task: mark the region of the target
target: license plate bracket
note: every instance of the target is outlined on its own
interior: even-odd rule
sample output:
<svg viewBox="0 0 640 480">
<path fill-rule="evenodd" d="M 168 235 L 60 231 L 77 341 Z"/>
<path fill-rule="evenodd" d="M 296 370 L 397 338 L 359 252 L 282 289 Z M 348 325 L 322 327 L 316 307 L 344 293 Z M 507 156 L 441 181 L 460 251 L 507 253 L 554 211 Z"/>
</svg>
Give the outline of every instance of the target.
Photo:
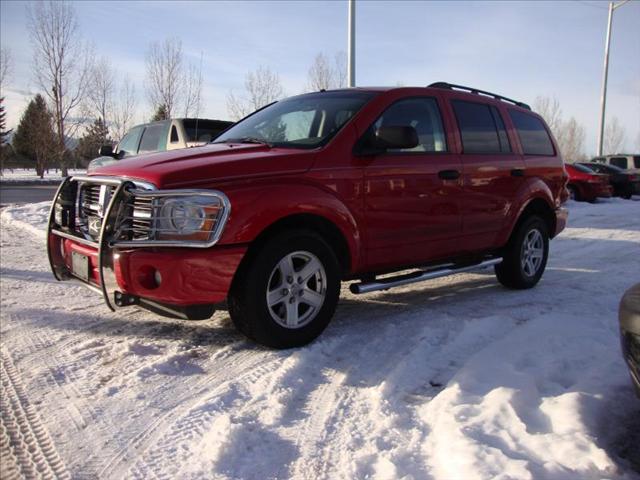
<svg viewBox="0 0 640 480">
<path fill-rule="evenodd" d="M 71 260 L 72 258 L 72 271 L 74 275 L 85 281 L 89 282 L 89 260 L 88 256 L 82 254 L 74 251 L 72 251 Z"/>
</svg>

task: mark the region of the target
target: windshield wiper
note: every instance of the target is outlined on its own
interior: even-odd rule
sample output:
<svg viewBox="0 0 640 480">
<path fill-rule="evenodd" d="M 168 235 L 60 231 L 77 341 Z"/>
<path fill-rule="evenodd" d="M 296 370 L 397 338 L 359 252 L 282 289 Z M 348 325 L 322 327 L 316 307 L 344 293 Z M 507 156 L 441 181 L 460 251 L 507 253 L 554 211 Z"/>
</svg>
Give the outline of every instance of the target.
<svg viewBox="0 0 640 480">
<path fill-rule="evenodd" d="M 246 137 L 227 139 L 223 141 L 213 143 L 231 143 L 252 144 L 258 144 L 268 146 L 269 148 L 273 148 L 273 145 L 265 140 L 255 137 L 250 137 L 248 136 Z"/>
</svg>

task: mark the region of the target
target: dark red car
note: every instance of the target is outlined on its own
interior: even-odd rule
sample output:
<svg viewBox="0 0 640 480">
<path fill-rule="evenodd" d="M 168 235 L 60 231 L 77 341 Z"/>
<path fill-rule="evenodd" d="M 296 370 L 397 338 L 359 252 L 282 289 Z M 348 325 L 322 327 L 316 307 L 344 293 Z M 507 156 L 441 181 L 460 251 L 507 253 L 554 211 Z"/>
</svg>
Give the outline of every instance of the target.
<svg viewBox="0 0 640 480">
<path fill-rule="evenodd" d="M 596 173 L 592 170 L 582 165 L 576 164 L 566 164 L 565 168 L 569 176 L 569 180 L 567 186 L 571 199 L 578 201 L 584 201 L 593 202 L 598 198 L 610 198 L 613 194 L 613 188 L 610 184 L 610 179 L 609 175 Z"/>
<path fill-rule="evenodd" d="M 543 120 L 525 104 L 473 88 L 438 83 L 426 88 L 359 88 L 303 94 L 274 103 L 240 121 L 207 146 L 145 155 L 98 169 L 90 176 L 70 177 L 63 182 L 53 202 L 48 230 L 48 251 L 52 270 L 58 280 L 78 280 L 101 293 L 111 310 L 136 305 L 169 315 L 193 319 L 208 318 L 219 303 L 226 300 L 231 318 L 239 330 L 260 343 L 279 348 L 302 345 L 316 338 L 327 326 L 337 305 L 342 280 L 357 280 L 350 287 L 356 295 L 479 268 L 494 266 L 499 282 L 510 288 L 532 288 L 545 272 L 549 241 L 566 226 L 566 174 L 553 137 Z"/>
</svg>

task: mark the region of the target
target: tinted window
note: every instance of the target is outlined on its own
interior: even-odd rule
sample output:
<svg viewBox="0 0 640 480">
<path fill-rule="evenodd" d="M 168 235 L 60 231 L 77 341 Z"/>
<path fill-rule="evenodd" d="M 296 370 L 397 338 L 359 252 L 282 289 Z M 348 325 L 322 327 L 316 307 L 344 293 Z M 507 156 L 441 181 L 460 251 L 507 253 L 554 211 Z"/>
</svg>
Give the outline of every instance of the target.
<svg viewBox="0 0 640 480">
<path fill-rule="evenodd" d="M 502 153 L 501 144 L 496 124 L 496 121 L 489 105 L 472 102 L 453 100 L 452 104 L 459 127 L 463 145 L 463 153 Z M 508 140 L 505 146 L 508 149 Z M 502 127 L 504 131 L 504 125 Z"/>
<path fill-rule="evenodd" d="M 618 167 L 623 169 L 627 169 L 627 158 L 625 157 L 612 157 L 610 160 L 610 164 L 611 164 Z"/>
<path fill-rule="evenodd" d="M 498 110 L 495 106 L 491 106 L 491 110 L 495 124 L 497 129 L 501 152 L 506 153 L 511 152 L 511 148 L 502 117 Z"/>
<path fill-rule="evenodd" d="M 140 127 L 135 127 L 130 130 L 121 141 L 118 146 L 118 152 L 125 151 L 124 157 L 137 154 L 139 144 L 141 135 L 144 128 L 143 126 L 138 126 Z"/>
<path fill-rule="evenodd" d="M 634 164 L 634 168 L 640 168 L 640 156 L 634 156 L 633 158 Z"/>
<path fill-rule="evenodd" d="M 510 116 L 516 128 L 525 155 L 554 155 L 554 150 L 553 145 L 548 133 L 541 120 L 529 114 L 514 110 L 509 110 Z"/>
<path fill-rule="evenodd" d="M 179 142 L 179 138 L 176 126 L 174 124 L 171 128 L 171 132 L 170 141 L 171 143 L 175 143 Z"/>
<path fill-rule="evenodd" d="M 167 149 L 166 148 L 167 123 L 155 123 L 147 126 L 143 134 L 139 149 L 139 153 L 145 153 L 158 151 Z"/>
<path fill-rule="evenodd" d="M 189 119 L 184 119 L 183 124 L 187 138 L 187 142 L 199 142 L 206 143 L 211 141 L 220 135 L 225 130 L 231 126 L 233 122 Z"/>
<path fill-rule="evenodd" d="M 412 98 L 399 101 L 390 106 L 374 124 L 375 129 L 385 126 L 410 126 L 414 127 L 418 136 L 418 145 L 411 149 L 397 149 L 388 151 L 403 152 L 442 152 L 446 151 L 446 143 L 444 130 L 440 114 L 436 100 L 432 98 Z"/>
</svg>

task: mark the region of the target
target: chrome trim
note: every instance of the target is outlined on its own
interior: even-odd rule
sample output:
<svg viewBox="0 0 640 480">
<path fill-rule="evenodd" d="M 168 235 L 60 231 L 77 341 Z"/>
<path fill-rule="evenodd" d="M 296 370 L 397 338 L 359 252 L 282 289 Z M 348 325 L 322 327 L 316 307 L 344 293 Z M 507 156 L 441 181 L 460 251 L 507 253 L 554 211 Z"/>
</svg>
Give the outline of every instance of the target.
<svg viewBox="0 0 640 480">
<path fill-rule="evenodd" d="M 119 184 L 125 181 L 129 181 L 135 185 L 143 188 L 147 190 L 157 190 L 157 187 L 153 184 L 149 182 L 138 180 L 125 176 L 117 177 L 99 176 L 77 175 L 72 177 L 71 176 L 71 181 L 75 181 L 105 185 L 112 185 L 117 187 Z"/>
<path fill-rule="evenodd" d="M 105 302 L 112 311 L 116 310 L 115 306 L 112 304 L 109 293 L 109 287 L 106 283 L 105 269 L 108 267 L 113 278 L 109 281 L 117 286 L 117 282 L 115 276 L 113 262 L 113 255 L 108 237 L 113 231 L 112 224 L 115 223 L 115 218 L 112 219 L 114 208 L 119 202 L 119 198 L 127 186 L 132 183 L 129 181 L 123 180 L 116 188 L 112 195 L 104 214 L 101 226 L 99 238 L 98 257 L 98 269 L 100 284 Z M 110 261 L 109 265 L 106 264 Z"/>
<path fill-rule="evenodd" d="M 424 271 L 414 276 L 408 277 L 404 276 L 394 277 L 377 281 L 356 283 L 350 285 L 350 291 L 355 294 L 362 294 L 380 290 L 386 290 L 396 287 L 451 275 L 485 268 L 496 265 L 502 262 L 502 258 L 493 258 L 495 259 L 486 260 L 477 264 L 456 268 L 453 266 L 441 266 L 431 270 Z"/>
<path fill-rule="evenodd" d="M 208 242 L 188 240 L 124 240 L 112 242 L 110 246 L 119 247 L 171 247 L 194 248 L 208 248 L 216 244 L 222 235 L 225 226 L 230 214 L 231 206 L 227 196 L 223 192 L 216 190 L 194 189 L 158 190 L 152 191 L 136 190 L 128 192 L 137 197 L 147 197 L 152 198 L 167 197 L 190 196 L 205 196 L 217 198 L 222 202 L 222 212 L 220 216 L 216 221 L 211 239 Z"/>
<path fill-rule="evenodd" d="M 52 229 L 55 222 L 55 209 L 57 202 L 57 200 L 63 190 L 70 181 L 70 177 L 66 177 L 60 184 L 53 198 L 49 214 L 49 218 L 47 226 L 47 234 L 46 238 L 47 244 L 47 250 L 48 258 L 51 270 L 56 280 L 61 281 L 65 279 L 60 275 L 64 272 L 66 277 L 70 273 L 65 272 L 66 268 L 61 272 L 58 271 L 52 257 L 49 239 L 52 232 L 56 234 L 63 233 Z"/>
<path fill-rule="evenodd" d="M 51 233 L 57 236 L 71 240 L 87 246 L 89 246 L 98 249 L 99 243 L 92 240 L 88 240 L 68 233 L 57 230 L 51 230 L 50 234 Z"/>
</svg>

